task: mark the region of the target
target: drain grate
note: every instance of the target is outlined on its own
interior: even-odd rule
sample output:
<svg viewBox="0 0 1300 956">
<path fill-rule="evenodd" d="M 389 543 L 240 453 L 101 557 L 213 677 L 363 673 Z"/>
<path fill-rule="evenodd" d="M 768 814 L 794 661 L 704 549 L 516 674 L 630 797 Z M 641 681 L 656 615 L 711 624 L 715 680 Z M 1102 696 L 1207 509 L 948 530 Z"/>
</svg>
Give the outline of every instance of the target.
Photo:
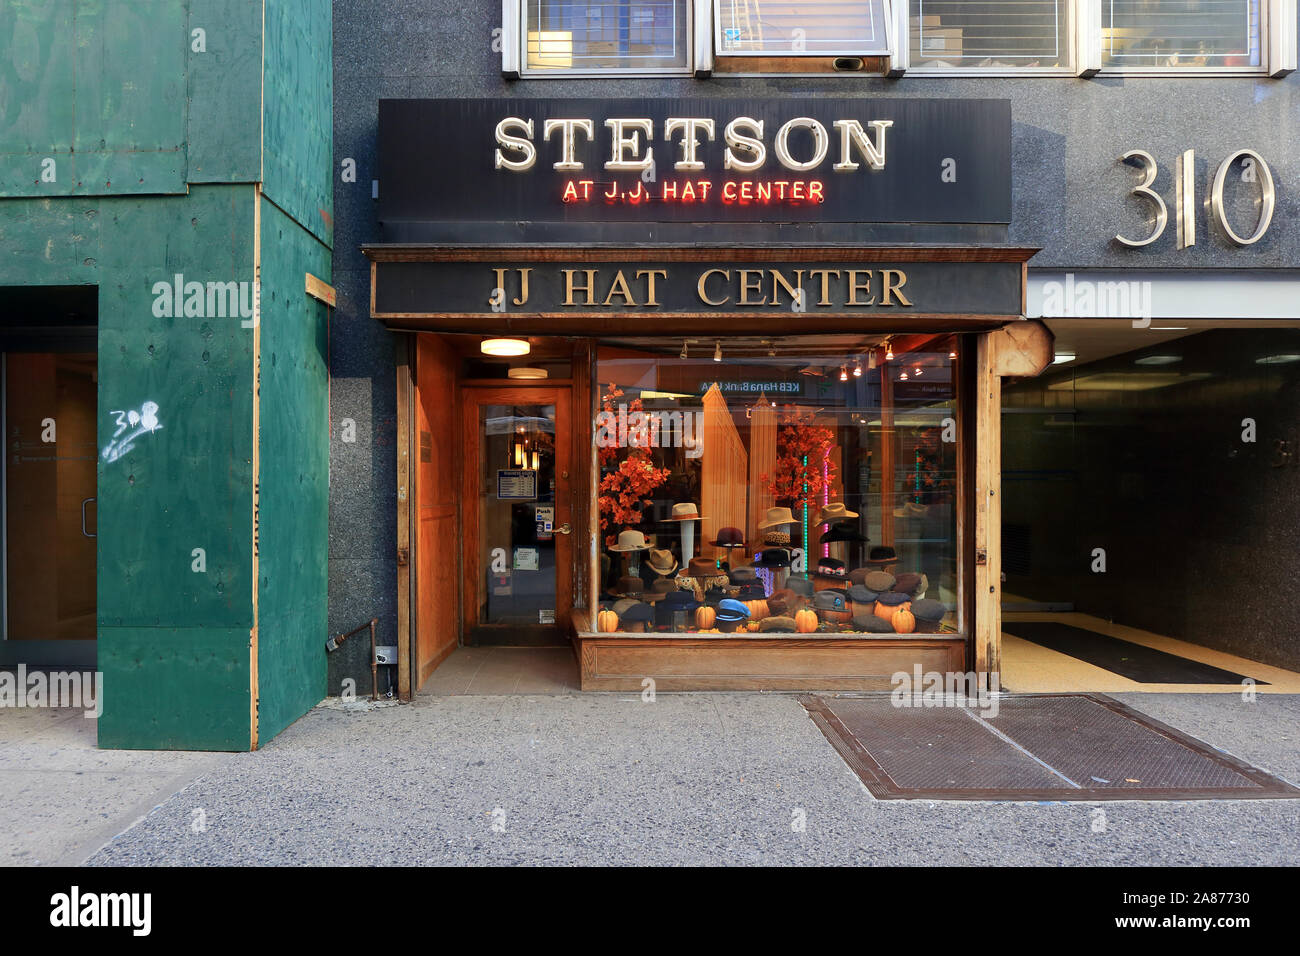
<svg viewBox="0 0 1300 956">
<path fill-rule="evenodd" d="M 874 796 L 880 799 L 914 798 L 976 800 L 1252 799 L 1300 796 L 1300 789 L 1105 696 L 1089 694 L 1006 695 L 998 699 L 998 715 L 985 718 L 975 706 L 895 707 L 888 696 L 852 698 L 800 697 L 809 715 Z"/>
</svg>

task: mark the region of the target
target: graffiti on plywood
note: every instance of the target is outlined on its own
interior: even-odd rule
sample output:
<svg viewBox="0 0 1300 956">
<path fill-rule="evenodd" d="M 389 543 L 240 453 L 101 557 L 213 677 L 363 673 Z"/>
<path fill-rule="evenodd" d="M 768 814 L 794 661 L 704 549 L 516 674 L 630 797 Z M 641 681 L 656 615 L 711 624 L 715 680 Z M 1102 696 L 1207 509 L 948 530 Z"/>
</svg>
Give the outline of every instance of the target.
<svg viewBox="0 0 1300 956">
<path fill-rule="evenodd" d="M 145 401 L 138 410 L 118 410 L 108 413 L 115 418 L 117 427 L 110 442 L 102 451 L 102 457 L 106 463 L 113 463 L 133 449 L 137 440 L 146 434 L 150 434 L 164 427 L 158 417 L 159 405 L 151 401 Z"/>
</svg>

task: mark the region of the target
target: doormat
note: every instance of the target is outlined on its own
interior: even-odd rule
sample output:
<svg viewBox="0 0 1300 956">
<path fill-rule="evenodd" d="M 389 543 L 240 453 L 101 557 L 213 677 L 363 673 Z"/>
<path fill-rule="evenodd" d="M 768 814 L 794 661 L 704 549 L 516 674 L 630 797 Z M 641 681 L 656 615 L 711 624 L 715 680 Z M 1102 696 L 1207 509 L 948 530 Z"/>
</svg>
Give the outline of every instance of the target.
<svg viewBox="0 0 1300 956">
<path fill-rule="evenodd" d="M 1300 798 L 1300 789 L 1102 694 L 1045 694 L 998 696 L 996 715 L 976 704 L 900 707 L 887 695 L 848 698 L 805 695 L 799 701 L 831 744 L 877 799 L 1036 801 L 1174 800 Z"/>
<path fill-rule="evenodd" d="M 1001 628 L 1004 632 L 1093 665 L 1140 683 L 1195 684 L 1241 684 L 1247 676 L 1138 644 L 1075 626 L 1051 621 L 1004 621 Z M 1265 682 L 1253 678 L 1256 685 L 1267 686 Z"/>
</svg>

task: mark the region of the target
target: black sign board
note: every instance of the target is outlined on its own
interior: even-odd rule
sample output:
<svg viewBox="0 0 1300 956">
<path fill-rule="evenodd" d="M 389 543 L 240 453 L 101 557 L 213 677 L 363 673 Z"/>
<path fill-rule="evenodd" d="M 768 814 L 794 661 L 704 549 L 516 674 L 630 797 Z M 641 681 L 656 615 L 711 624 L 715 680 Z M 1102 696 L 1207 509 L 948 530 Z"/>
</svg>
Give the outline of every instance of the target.
<svg viewBox="0 0 1300 956">
<path fill-rule="evenodd" d="M 454 222 L 792 222 L 1006 224 L 1011 216 L 1011 111 L 1007 100 L 863 97 L 790 99 L 550 99 L 546 98 L 381 100 L 379 120 L 380 180 L 379 219 L 385 223 Z"/>
<path fill-rule="evenodd" d="M 477 318 L 485 327 L 525 316 L 636 315 L 651 331 L 657 316 L 761 316 L 796 327 L 819 315 L 893 317 L 905 323 L 909 316 L 1019 316 L 1022 308 L 1023 263 L 1028 250 L 963 250 L 960 255 L 939 255 L 931 262 L 922 251 L 856 250 L 685 250 L 672 255 L 656 250 L 476 250 L 425 251 L 421 257 L 376 261 L 374 311 L 377 317 L 431 316 Z"/>
</svg>

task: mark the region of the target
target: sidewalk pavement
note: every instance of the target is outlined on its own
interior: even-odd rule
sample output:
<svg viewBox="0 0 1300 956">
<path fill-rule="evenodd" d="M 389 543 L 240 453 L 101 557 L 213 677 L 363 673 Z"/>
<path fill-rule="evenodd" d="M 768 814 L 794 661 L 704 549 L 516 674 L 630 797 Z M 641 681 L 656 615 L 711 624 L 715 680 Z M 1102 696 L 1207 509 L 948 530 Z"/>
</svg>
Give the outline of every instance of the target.
<svg viewBox="0 0 1300 956">
<path fill-rule="evenodd" d="M 1300 800 L 1077 804 L 874 801 L 815 727 L 792 694 L 662 694 L 651 704 L 632 694 L 418 697 L 415 703 L 368 710 L 327 700 L 256 754 L 119 753 L 93 749 L 93 722 L 67 712 L 0 712 L 0 864 L 89 863 L 97 865 L 416 864 L 944 864 L 1117 865 L 1295 864 L 1300 858 Z M 1228 695 L 1124 694 L 1116 698 L 1295 783 L 1300 780 L 1300 695 L 1263 695 L 1249 703 Z"/>
</svg>

